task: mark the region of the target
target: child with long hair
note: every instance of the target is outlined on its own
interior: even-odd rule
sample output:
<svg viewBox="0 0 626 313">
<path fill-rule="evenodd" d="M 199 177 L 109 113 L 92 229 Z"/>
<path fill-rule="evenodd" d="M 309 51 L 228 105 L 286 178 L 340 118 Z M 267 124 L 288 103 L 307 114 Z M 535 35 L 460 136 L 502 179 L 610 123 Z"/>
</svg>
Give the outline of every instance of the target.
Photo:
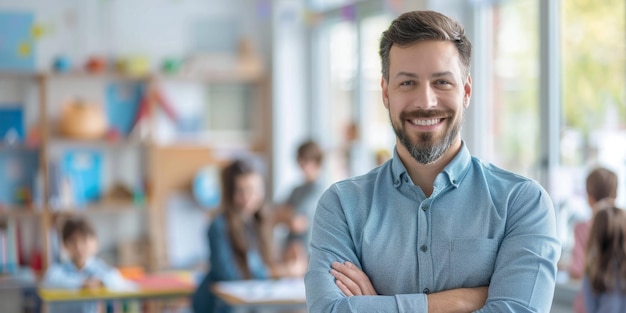
<svg viewBox="0 0 626 313">
<path fill-rule="evenodd" d="M 594 216 L 587 247 L 587 257 L 582 289 L 584 297 L 585 306 L 588 313 L 617 313 L 626 311 L 626 213 L 613 205 L 609 205 L 598 210 Z"/>
<path fill-rule="evenodd" d="M 230 308 L 213 294 L 210 290 L 212 283 L 223 281 L 253 279 L 265 279 L 282 276 L 281 269 L 274 261 L 271 243 L 272 228 L 273 224 L 267 210 L 264 179 L 259 170 L 255 168 L 254 164 L 245 160 L 235 160 L 223 169 L 221 174 L 222 192 L 221 212 L 213 218 L 209 226 L 208 237 L 210 256 L 208 272 L 192 297 L 192 305 L 195 313 L 221 312 L 230 312 Z"/>
<path fill-rule="evenodd" d="M 574 242 L 569 269 L 570 278 L 575 279 L 582 279 L 584 272 L 586 257 L 586 249 L 593 216 L 599 207 L 612 204 L 617 195 L 618 178 L 615 172 L 603 167 L 596 167 L 587 175 L 585 187 L 586 187 L 587 201 L 592 212 L 592 218 L 588 220 L 577 223 L 574 228 Z M 574 302 L 573 309 L 574 313 L 586 313 L 582 292 L 578 292 Z"/>
<path fill-rule="evenodd" d="M 592 211 L 592 217 L 602 203 L 600 202 L 613 202 L 617 195 L 618 181 L 617 175 L 612 171 L 603 167 L 597 167 L 590 172 L 586 179 L 586 186 L 587 201 Z M 572 279 L 581 279 L 584 273 L 585 261 L 585 250 L 587 246 L 587 242 L 592 221 L 592 219 L 576 223 L 574 230 L 574 246 L 572 252 L 571 263 L 569 269 L 569 274 Z"/>
</svg>

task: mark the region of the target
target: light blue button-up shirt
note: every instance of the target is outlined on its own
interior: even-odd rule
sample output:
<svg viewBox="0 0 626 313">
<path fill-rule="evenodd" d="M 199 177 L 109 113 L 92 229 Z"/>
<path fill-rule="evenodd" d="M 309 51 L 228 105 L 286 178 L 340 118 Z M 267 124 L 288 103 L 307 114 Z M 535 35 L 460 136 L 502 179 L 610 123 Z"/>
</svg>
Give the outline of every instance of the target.
<svg viewBox="0 0 626 313">
<path fill-rule="evenodd" d="M 69 260 L 53 265 L 47 270 L 43 280 L 42 285 L 47 288 L 80 289 L 88 278 L 93 278 L 99 279 L 105 288 L 123 288 L 130 287 L 130 283 L 123 278 L 118 270 L 106 264 L 103 260 L 96 258 L 89 259 L 83 269 L 79 269 Z M 96 301 L 74 301 L 72 302 L 62 302 L 49 304 L 48 309 L 49 313 L 98 313 L 98 306 Z"/>
<path fill-rule="evenodd" d="M 462 287 L 490 286 L 487 304 L 478 312 L 549 312 L 553 296 L 561 245 L 556 233 L 555 214 L 552 203 L 546 191 L 534 181 L 506 171 L 472 157 L 463 142 L 461 150 L 436 178 L 431 196 L 427 198 L 419 186 L 414 185 L 396 151 L 393 159 L 365 175 L 339 182 L 330 187 L 320 199 L 313 224 L 309 270 L 305 277 L 307 304 L 310 312 L 427 312 L 427 294 Z M 335 279 L 329 272 L 333 261 L 354 263 L 367 274 L 379 296 L 346 297 L 335 284 Z"/>
</svg>

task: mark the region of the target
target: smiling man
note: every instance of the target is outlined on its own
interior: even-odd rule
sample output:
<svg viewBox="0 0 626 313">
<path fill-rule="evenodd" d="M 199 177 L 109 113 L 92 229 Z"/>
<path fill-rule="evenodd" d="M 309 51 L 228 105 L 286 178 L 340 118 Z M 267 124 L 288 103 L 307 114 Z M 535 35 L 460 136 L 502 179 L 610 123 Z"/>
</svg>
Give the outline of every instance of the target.
<svg viewBox="0 0 626 313">
<path fill-rule="evenodd" d="M 383 34 L 380 45 L 382 64 L 382 97 L 397 139 L 393 158 L 365 175 L 339 182 L 330 187 L 320 199 L 313 225 L 309 270 L 305 279 L 309 312 L 549 312 L 554 291 L 558 260 L 561 246 L 556 234 L 555 215 L 551 200 L 545 190 L 534 181 L 496 167 L 471 156 L 460 135 L 465 109 L 469 106 L 472 90 L 470 73 L 471 44 L 465 36 L 463 28 L 454 20 L 433 11 L 407 12 L 397 18 Z"/>
</svg>

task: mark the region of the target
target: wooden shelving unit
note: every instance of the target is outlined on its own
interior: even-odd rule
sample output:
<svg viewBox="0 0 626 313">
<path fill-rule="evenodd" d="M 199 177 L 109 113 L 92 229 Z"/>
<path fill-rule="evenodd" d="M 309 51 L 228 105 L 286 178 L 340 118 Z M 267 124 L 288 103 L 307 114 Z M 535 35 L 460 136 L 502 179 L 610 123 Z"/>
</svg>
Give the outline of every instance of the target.
<svg viewBox="0 0 626 313">
<path fill-rule="evenodd" d="M 235 70 L 203 73 L 191 72 L 169 75 L 158 73 L 152 73 L 140 76 L 132 76 L 111 72 L 95 74 L 78 71 L 65 73 L 43 72 L 34 73 L 12 72 L 0 72 L 0 79 L 13 79 L 28 80 L 35 83 L 37 90 L 37 106 L 24 109 L 29 110 L 36 109 L 39 113 L 36 123 L 40 132 L 40 139 L 35 146 L 0 144 L 0 153 L 4 151 L 34 149 L 38 150 L 41 185 L 40 196 L 42 200 L 38 208 L 33 205 L 0 209 L 0 219 L 38 218 L 41 226 L 41 239 L 44 271 L 48 267 L 52 253 L 50 249 L 50 230 L 56 227 L 55 220 L 68 215 L 80 215 L 89 216 L 103 214 L 116 214 L 128 212 L 140 212 L 147 215 L 150 252 L 147 266 L 150 271 L 167 268 L 167 245 L 163 230 L 166 225 L 164 214 L 166 198 L 172 190 L 188 188 L 195 173 L 199 168 L 208 164 L 223 164 L 224 160 L 215 156 L 216 147 L 213 142 L 200 137 L 195 141 L 186 140 L 184 144 L 171 144 L 163 145 L 154 141 L 152 135 L 142 140 L 126 138 L 114 141 L 100 140 L 71 140 L 60 137 L 53 130 L 54 124 L 49 115 L 50 105 L 51 82 L 61 81 L 86 80 L 106 82 L 139 82 L 147 84 L 156 84 L 172 82 L 187 82 L 205 85 L 220 84 L 235 84 L 244 85 L 251 89 L 253 102 L 255 125 L 245 143 L 249 150 L 262 155 L 269 161 L 271 157 L 271 129 L 270 80 L 261 68 L 243 65 Z M 146 158 L 144 172 L 140 174 L 149 181 L 149 189 L 140 204 L 130 199 L 118 200 L 106 200 L 86 205 L 81 209 L 66 207 L 52 207 L 50 200 L 51 196 L 49 159 L 51 150 L 74 149 L 74 148 L 111 149 L 139 149 L 144 152 Z M 149 116 L 151 128 L 154 127 L 154 120 Z"/>
</svg>

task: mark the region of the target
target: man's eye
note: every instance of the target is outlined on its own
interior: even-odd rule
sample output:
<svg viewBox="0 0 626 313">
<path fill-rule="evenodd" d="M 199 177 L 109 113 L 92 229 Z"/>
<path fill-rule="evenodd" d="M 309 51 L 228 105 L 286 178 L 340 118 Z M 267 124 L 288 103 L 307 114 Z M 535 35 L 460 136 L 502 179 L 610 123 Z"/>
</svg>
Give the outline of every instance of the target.
<svg viewBox="0 0 626 313">
<path fill-rule="evenodd" d="M 414 82 L 412 81 L 407 81 L 403 82 L 399 85 L 404 86 L 410 86 L 414 85 Z"/>
<path fill-rule="evenodd" d="M 445 80 L 437 80 L 435 83 L 438 85 L 450 85 L 450 82 L 449 82 Z"/>
</svg>

